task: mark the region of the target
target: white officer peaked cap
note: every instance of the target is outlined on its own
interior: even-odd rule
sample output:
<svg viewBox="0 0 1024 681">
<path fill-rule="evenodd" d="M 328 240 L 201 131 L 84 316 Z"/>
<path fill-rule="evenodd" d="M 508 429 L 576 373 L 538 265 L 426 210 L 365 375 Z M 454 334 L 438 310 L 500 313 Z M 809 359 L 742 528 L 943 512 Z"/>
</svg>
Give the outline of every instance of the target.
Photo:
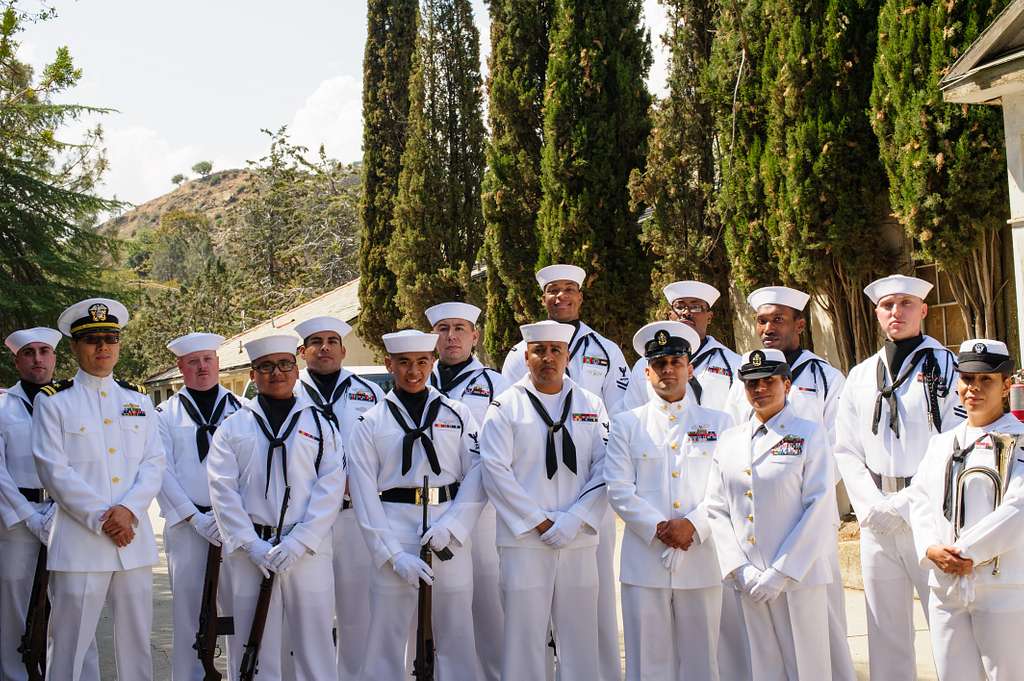
<svg viewBox="0 0 1024 681">
<path fill-rule="evenodd" d="M 425 314 L 432 327 L 440 321 L 444 319 L 460 319 L 465 320 L 475 325 L 481 313 L 481 309 L 474 305 L 462 302 L 445 302 L 431 307 L 425 310 Z"/>
<path fill-rule="evenodd" d="M 896 274 L 873 281 L 864 288 L 865 294 L 877 305 L 882 298 L 889 295 L 898 294 L 912 295 L 924 300 L 934 285 L 920 278 Z"/>
<path fill-rule="evenodd" d="M 640 328 L 633 337 L 633 348 L 639 356 L 649 358 L 668 355 L 676 355 L 685 354 L 690 357 L 700 345 L 700 337 L 693 328 L 684 323 L 676 321 L 656 321 L 648 324 Z"/>
<path fill-rule="evenodd" d="M 540 342 L 560 342 L 568 344 L 573 336 L 575 329 L 572 325 L 562 323 L 551 320 L 546 320 L 539 322 L 520 326 L 521 333 L 523 338 L 526 343 Z"/>
<path fill-rule="evenodd" d="M 783 352 L 776 349 L 755 349 L 743 355 L 742 362 L 738 372 L 739 378 L 744 382 L 777 375 L 789 378 L 791 374 L 789 365 Z"/>
<path fill-rule="evenodd" d="M 166 347 L 177 357 L 182 357 L 194 352 L 205 351 L 216 351 L 224 341 L 225 337 L 217 334 L 200 332 L 194 332 L 179 337 L 167 343 Z"/>
<path fill-rule="evenodd" d="M 6 347 L 10 349 L 12 353 L 17 354 L 21 348 L 31 343 L 43 343 L 55 349 L 62 337 L 61 331 L 46 327 L 34 327 L 34 328 L 19 330 L 15 331 L 6 337 L 5 342 Z"/>
<path fill-rule="evenodd" d="M 101 332 L 118 331 L 128 323 L 130 316 L 126 307 L 121 303 L 115 300 L 106 298 L 91 298 L 79 302 L 65 309 L 58 319 L 58 328 L 65 336 L 76 337 L 94 332 Z"/>
<path fill-rule="evenodd" d="M 804 310 L 810 298 L 809 294 L 785 286 L 770 286 L 760 288 L 749 294 L 747 301 L 755 311 L 762 305 L 784 305 L 800 311 Z"/>
<path fill-rule="evenodd" d="M 713 286 L 697 281 L 687 280 L 689 281 L 679 281 L 671 283 L 663 288 L 663 292 L 667 300 L 670 304 L 681 298 L 695 298 L 705 301 L 709 307 L 713 306 L 720 296 L 720 292 Z"/>
<path fill-rule="evenodd" d="M 536 278 L 542 290 L 550 283 L 557 281 L 572 281 L 582 288 L 586 275 L 585 270 L 575 265 L 561 264 L 556 264 L 547 266 L 536 272 Z"/>
<path fill-rule="evenodd" d="M 389 355 L 390 354 L 433 352 L 436 348 L 439 335 L 432 333 L 425 333 L 417 330 L 408 329 L 397 332 L 385 334 L 381 338 Z"/>
<path fill-rule="evenodd" d="M 244 344 L 245 350 L 249 356 L 250 362 L 254 362 L 258 359 L 265 356 L 273 354 L 285 353 L 295 355 L 300 341 L 294 334 L 275 334 L 255 339 Z"/>
<path fill-rule="evenodd" d="M 972 339 L 963 342 L 959 348 L 958 361 L 958 368 L 961 373 L 998 373 L 1011 374 L 1015 364 L 1005 343 L 999 341 L 987 339 Z"/>
<path fill-rule="evenodd" d="M 298 323 L 293 328 L 303 341 L 318 332 L 331 331 L 335 332 L 343 339 L 352 331 L 352 327 L 344 321 L 338 318 L 329 316 L 317 316 Z"/>
</svg>

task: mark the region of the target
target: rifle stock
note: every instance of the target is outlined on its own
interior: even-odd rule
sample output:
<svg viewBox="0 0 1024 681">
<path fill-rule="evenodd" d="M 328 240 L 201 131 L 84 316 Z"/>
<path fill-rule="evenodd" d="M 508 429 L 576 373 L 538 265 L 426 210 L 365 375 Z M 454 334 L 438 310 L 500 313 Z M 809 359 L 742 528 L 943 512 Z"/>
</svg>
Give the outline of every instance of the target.
<svg viewBox="0 0 1024 681">
<path fill-rule="evenodd" d="M 33 582 L 26 618 L 25 631 L 21 639 L 18 651 L 26 668 L 29 681 L 44 681 L 46 672 L 46 656 L 47 632 L 50 609 L 48 594 L 47 546 L 41 545 L 38 553 Z"/>
<path fill-rule="evenodd" d="M 413 677 L 418 681 L 434 681 L 434 662 L 435 652 L 432 628 L 432 587 L 421 580 L 418 587 L 418 604 L 417 619 L 416 652 L 413 667 Z M 422 530 L 423 534 L 427 533 L 429 520 L 429 492 L 428 477 L 424 476 L 423 483 L 422 504 Z M 432 563 L 431 551 L 428 543 L 420 548 L 420 557 L 429 567 Z"/>
<path fill-rule="evenodd" d="M 220 568 L 222 560 L 222 547 L 211 544 L 208 548 L 200 613 L 195 643 L 193 645 L 204 671 L 203 681 L 221 681 L 223 676 L 216 667 L 214 661 L 216 656 L 217 636 L 221 634 L 233 634 L 233 622 L 230 617 L 220 618 L 217 614 L 217 593 Z"/>
</svg>

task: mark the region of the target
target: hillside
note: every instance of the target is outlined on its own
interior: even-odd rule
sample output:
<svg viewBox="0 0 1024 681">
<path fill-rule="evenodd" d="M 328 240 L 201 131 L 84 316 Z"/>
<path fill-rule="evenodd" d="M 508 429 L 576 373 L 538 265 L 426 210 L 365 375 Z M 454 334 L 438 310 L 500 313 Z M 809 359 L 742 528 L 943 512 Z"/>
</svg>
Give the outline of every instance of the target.
<svg viewBox="0 0 1024 681">
<path fill-rule="evenodd" d="M 183 183 L 172 191 L 149 201 L 103 223 L 99 228 L 101 233 L 121 239 L 131 239 L 136 237 L 140 230 L 154 229 L 158 226 L 162 215 L 170 211 L 178 210 L 204 213 L 215 226 L 228 209 L 249 196 L 255 175 L 252 171 L 244 169 L 232 169 L 212 173 L 207 177 L 194 179 Z"/>
</svg>

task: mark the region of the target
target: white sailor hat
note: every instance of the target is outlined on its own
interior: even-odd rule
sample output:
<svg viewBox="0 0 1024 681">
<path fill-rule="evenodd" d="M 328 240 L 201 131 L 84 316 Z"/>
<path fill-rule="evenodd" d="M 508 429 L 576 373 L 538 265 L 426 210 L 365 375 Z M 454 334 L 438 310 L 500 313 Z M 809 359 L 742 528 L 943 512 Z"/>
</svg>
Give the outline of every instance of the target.
<svg viewBox="0 0 1024 681">
<path fill-rule="evenodd" d="M 61 331 L 46 327 L 35 327 L 15 331 L 6 337 L 5 342 L 6 347 L 10 349 L 12 353 L 17 354 L 21 348 L 31 343 L 43 343 L 55 349 L 62 337 Z"/>
<path fill-rule="evenodd" d="M 60 316 L 58 320 L 58 328 L 64 335 L 74 338 L 93 332 L 101 332 L 118 331 L 129 322 L 130 316 L 125 306 L 116 300 L 105 298 L 91 298 L 79 302 L 67 308 Z"/>
<path fill-rule="evenodd" d="M 782 351 L 775 349 L 756 349 L 744 354 L 738 373 L 739 377 L 743 382 L 778 375 L 789 378 L 790 374 L 790 368 Z"/>
<path fill-rule="evenodd" d="M 317 316 L 298 323 L 293 327 L 295 331 L 304 341 L 317 332 L 332 331 L 336 333 L 343 338 L 352 331 L 352 327 L 344 321 L 338 318 L 329 316 Z"/>
<path fill-rule="evenodd" d="M 586 275 L 585 270 L 575 265 L 563 264 L 553 264 L 545 267 L 536 272 L 536 278 L 542 290 L 550 283 L 557 281 L 572 281 L 582 288 Z"/>
<path fill-rule="evenodd" d="M 431 307 L 425 310 L 425 315 L 433 328 L 439 321 L 445 319 L 463 319 L 475 325 L 481 313 L 481 309 L 476 306 L 462 302 L 445 302 Z"/>
<path fill-rule="evenodd" d="M 1014 360 L 1010 355 L 1007 347 L 1004 342 L 986 339 L 972 339 L 963 342 L 959 349 L 958 360 L 958 368 L 961 373 L 996 373 L 1011 374 L 1014 368 Z"/>
<path fill-rule="evenodd" d="M 809 294 L 785 286 L 770 286 L 760 288 L 749 294 L 747 301 L 755 311 L 763 305 L 783 305 L 801 311 L 805 308 L 810 298 Z"/>
<path fill-rule="evenodd" d="M 223 336 L 211 333 L 193 332 L 179 337 L 167 343 L 166 347 L 177 357 L 182 357 L 194 352 L 205 351 L 216 351 L 226 339 Z"/>
<path fill-rule="evenodd" d="M 385 334 L 382 337 L 386 350 L 390 354 L 433 352 L 437 345 L 438 335 L 433 333 L 425 333 L 417 330 L 407 329 L 396 332 Z"/>
<path fill-rule="evenodd" d="M 254 362 L 258 359 L 265 356 L 273 354 L 288 354 L 295 355 L 300 340 L 294 334 L 275 334 L 252 340 L 244 344 L 245 350 L 250 358 L 250 362 Z"/>
<path fill-rule="evenodd" d="M 560 342 L 568 344 L 573 336 L 575 329 L 572 325 L 562 323 L 551 320 L 545 320 L 540 322 L 520 326 L 520 330 L 523 338 L 526 343 L 540 342 Z"/>
<path fill-rule="evenodd" d="M 693 328 L 686 324 L 676 321 L 656 321 L 648 324 L 640 328 L 633 336 L 633 347 L 637 354 L 648 359 L 671 355 L 684 355 L 691 356 L 700 344 L 700 337 Z"/>
<path fill-rule="evenodd" d="M 663 292 L 669 304 L 681 298 L 694 298 L 705 301 L 708 305 L 710 309 L 720 296 L 720 292 L 713 286 L 697 281 L 679 281 L 671 283 L 663 288 Z"/>
<path fill-rule="evenodd" d="M 919 278 L 896 274 L 875 280 L 865 287 L 864 292 L 876 305 L 885 296 L 896 294 L 905 294 L 915 296 L 924 300 L 933 287 L 932 283 Z"/>
</svg>

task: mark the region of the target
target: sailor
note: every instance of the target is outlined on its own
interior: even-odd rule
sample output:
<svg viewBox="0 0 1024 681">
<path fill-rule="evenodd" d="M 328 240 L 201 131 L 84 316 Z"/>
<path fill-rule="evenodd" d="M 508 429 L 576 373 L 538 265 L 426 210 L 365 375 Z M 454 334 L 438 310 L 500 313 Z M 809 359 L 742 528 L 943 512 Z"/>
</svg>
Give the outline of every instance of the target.
<svg viewBox="0 0 1024 681">
<path fill-rule="evenodd" d="M 566 373 L 577 385 L 601 397 L 607 412 L 610 416 L 621 410 L 629 379 L 629 368 L 618 345 L 599 334 L 580 320 L 580 311 L 584 298 L 582 289 L 587 273 L 581 268 L 573 265 L 558 264 L 544 267 L 535 274 L 542 291 L 542 302 L 550 320 L 570 325 L 575 329 L 571 339 Z M 598 550 L 598 566 L 600 583 L 598 613 L 600 669 L 600 681 L 619 681 L 622 677 L 619 649 L 619 630 L 614 568 L 616 537 L 614 515 L 609 509 L 601 529 Z M 501 373 L 512 383 L 527 375 L 526 342 L 519 342 L 507 355 Z"/>
<path fill-rule="evenodd" d="M 976 338 L 960 345 L 957 391 L 967 414 L 967 420 L 932 438 L 908 492 L 916 555 L 928 570 L 930 625 L 933 654 L 940 681 L 1000 681 L 1024 679 L 1024 654 L 1016 631 L 1024 615 L 1024 424 L 1003 410 L 1011 383 L 1013 362 L 1003 342 Z"/>
<path fill-rule="evenodd" d="M 700 340 L 699 345 L 693 349 L 693 356 L 690 362 L 693 372 L 687 392 L 687 399 L 694 401 L 698 405 L 717 410 L 724 410 L 730 389 L 737 381 L 735 375 L 741 357 L 706 332 L 714 316 L 711 309 L 720 296 L 719 291 L 710 285 L 696 281 L 677 281 L 664 287 L 663 291 L 670 307 L 669 318 L 687 324 L 697 333 Z M 646 359 L 642 354 L 632 368 L 629 386 L 623 404 L 624 409 L 631 409 L 643 404 L 655 395 L 654 388 L 645 375 Z"/>
<path fill-rule="evenodd" d="M 472 611 L 473 583 L 470 535 L 485 501 L 480 465 L 477 424 L 468 406 L 443 396 L 429 385 L 438 339 L 436 334 L 407 330 L 383 335 L 385 365 L 395 380 L 395 388 L 361 418 L 352 435 L 350 460 L 353 503 L 376 569 L 372 575 L 370 633 L 359 678 L 368 681 L 399 681 L 406 678 L 406 653 L 417 612 L 417 594 L 421 581 L 432 588 L 432 627 L 436 650 L 435 675 L 453 681 L 476 681 L 483 677 L 476 650 Z M 426 477 L 429 488 L 429 527 L 424 533 L 421 491 Z M 430 567 L 419 555 L 421 545 L 436 553 Z"/>
<path fill-rule="evenodd" d="M 826 586 L 832 579 L 827 545 L 834 541 L 835 483 L 828 435 L 818 422 L 800 418 L 787 402 L 792 374 L 782 350 L 768 349 L 746 353 L 739 373 L 754 413 L 751 419 L 726 431 L 717 445 L 709 481 L 707 508 L 722 575 L 741 590 L 741 601 L 754 681 L 811 681 L 831 679 Z"/>
<path fill-rule="evenodd" d="M 626 524 L 620 562 L 627 681 L 715 681 L 719 679 L 717 656 L 722 600 L 722 582 L 705 508 L 705 490 L 717 439 L 732 423 L 727 414 L 684 401 L 690 373 L 689 355 L 702 341 L 693 327 L 679 321 L 661 321 L 643 326 L 633 337 L 634 350 L 646 361 L 644 380 L 652 387 L 654 396 L 642 406 L 613 416 L 604 473 L 609 503 Z"/>
<path fill-rule="evenodd" d="M 237 398 L 219 384 L 219 362 L 217 351 L 225 339 L 219 334 L 195 332 L 176 338 L 166 345 L 175 357 L 185 386 L 157 408 L 159 429 L 167 459 L 162 488 L 157 498 L 165 521 L 164 540 L 172 597 L 173 646 L 171 672 L 173 681 L 202 681 L 203 669 L 194 647 L 201 608 L 205 574 L 210 546 L 221 546 L 221 536 L 211 508 L 206 464 L 212 437 L 218 426 L 241 406 Z M 224 570 L 219 581 L 218 599 L 224 612 L 229 612 L 231 589 Z"/>
<path fill-rule="evenodd" d="M 114 621 L 114 652 L 118 678 L 151 680 L 152 568 L 159 561 L 148 509 L 161 487 L 165 461 L 155 410 L 142 388 L 112 377 L 120 352 L 121 330 L 130 317 L 122 303 L 106 298 L 90 298 L 65 309 L 58 321 L 60 331 L 71 338 L 70 346 L 80 368 L 73 378 L 43 388 L 35 401 L 31 435 L 31 447 L 40 481 L 57 506 L 49 537 L 48 562 L 52 611 L 47 669 L 47 679 L 77 681 L 83 677 L 83 667 L 104 603 L 109 600 Z"/>
<path fill-rule="evenodd" d="M 927 617 L 929 592 L 926 571 L 915 552 L 909 520 L 909 500 L 906 491 L 933 436 L 957 426 L 963 414 L 955 390 L 957 377 L 955 358 L 939 341 L 921 332 L 928 308 L 924 301 L 933 286 L 928 281 L 895 274 L 875 281 L 865 288 L 886 339 L 881 350 L 852 369 L 841 397 L 837 423 L 835 457 L 861 527 L 860 546 L 866 606 L 871 678 L 902 681 L 916 678 L 913 620 L 913 593 L 916 589 Z"/>
<path fill-rule="evenodd" d="M 546 678 L 549 623 L 553 628 L 561 681 L 592 681 L 599 678 L 597 535 L 608 513 L 603 471 L 608 423 L 603 401 L 565 374 L 574 327 L 550 320 L 522 326 L 528 373 L 498 397 L 488 410 L 481 437 L 481 454 L 488 497 L 498 511 L 497 535 L 504 609 L 504 651 L 502 681 Z"/>
<path fill-rule="evenodd" d="M 787 399 L 789 407 L 796 416 L 822 424 L 832 443 L 835 438 L 835 422 L 838 398 L 845 381 L 844 376 L 824 359 L 799 346 L 807 323 L 804 311 L 811 296 L 803 292 L 782 286 L 758 288 L 748 296 L 748 302 L 755 313 L 755 328 L 763 347 L 782 351 L 791 369 L 791 387 Z M 855 681 L 856 677 L 848 645 L 844 593 L 838 558 L 838 534 L 828 544 L 832 577 L 827 588 L 829 600 L 829 643 L 831 654 L 833 681 Z M 742 382 L 737 382 L 730 393 L 726 407 L 736 423 L 745 423 L 753 416 Z M 729 647 L 737 637 L 724 631 L 736 632 L 730 624 L 737 616 L 732 603 L 726 602 L 724 606 L 722 651 L 728 654 L 719 658 L 726 664 L 725 659 L 736 659 L 730 654 Z M 838 531 L 839 517 L 837 512 L 832 515 L 834 528 Z M 722 666 L 723 679 L 728 668 Z M 834 470 L 834 476 L 838 481 L 838 473 Z"/>
<path fill-rule="evenodd" d="M 214 435 L 207 463 L 211 503 L 220 531 L 231 588 L 235 634 L 227 639 L 231 679 L 237 679 L 251 628 L 263 579 L 276 572 L 258 659 L 259 680 L 278 681 L 282 678 L 282 656 L 286 645 L 292 655 L 296 681 L 320 681 L 337 676 L 331 631 L 333 613 L 332 528 L 340 507 L 346 479 L 343 446 L 335 428 L 307 397 L 293 394 L 298 375 L 295 352 L 299 339 L 291 334 L 277 334 L 253 339 L 244 345 L 251 362 L 250 376 L 259 394 L 221 424 Z M 285 621 L 289 635 L 284 642 Z M 283 528 L 278 542 L 277 527 Z"/>
<path fill-rule="evenodd" d="M 342 367 L 346 354 L 344 339 L 353 329 L 344 321 L 332 316 L 319 316 L 299 322 L 294 328 L 303 340 L 298 352 L 306 363 L 306 368 L 300 371 L 296 391 L 306 395 L 338 429 L 347 453 L 353 429 L 359 417 L 384 398 L 383 391 L 375 384 Z M 369 596 L 372 567 L 370 555 L 360 530 L 348 491 L 332 530 L 338 681 L 355 681 L 366 650 L 370 616 Z"/>
<path fill-rule="evenodd" d="M 502 374 L 482 364 L 473 352 L 481 337 L 476 323 L 482 310 L 464 302 L 445 302 L 427 309 L 425 313 L 434 333 L 438 335 L 438 359 L 430 378 L 431 385 L 444 395 L 468 406 L 478 424 L 482 424 L 487 410 L 492 401 L 510 385 Z M 473 565 L 473 616 L 477 650 L 486 681 L 499 681 L 501 669 L 501 645 L 503 638 L 503 618 L 499 586 L 499 567 L 496 540 L 496 514 L 492 504 L 486 503 L 473 530 L 471 541 Z"/>
</svg>

